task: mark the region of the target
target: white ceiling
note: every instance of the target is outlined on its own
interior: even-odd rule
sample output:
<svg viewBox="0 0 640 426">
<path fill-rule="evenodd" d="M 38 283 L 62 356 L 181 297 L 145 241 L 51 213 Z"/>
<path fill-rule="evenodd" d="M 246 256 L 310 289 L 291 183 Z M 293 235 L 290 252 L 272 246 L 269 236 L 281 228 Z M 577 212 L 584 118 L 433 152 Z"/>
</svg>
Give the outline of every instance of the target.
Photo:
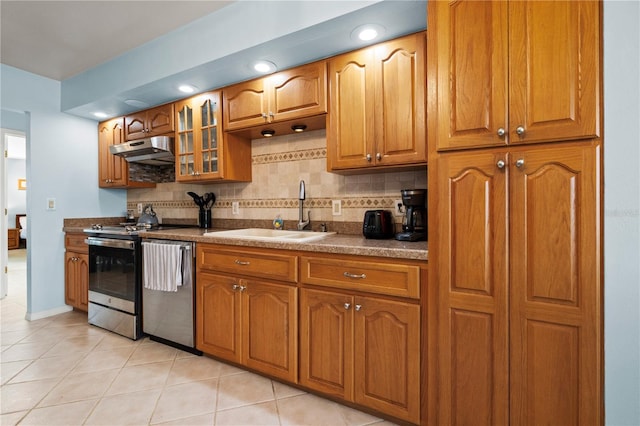
<svg viewBox="0 0 640 426">
<path fill-rule="evenodd" d="M 134 1 L 48 1 L 0 0 L 0 61 L 4 64 L 50 78 L 61 81 L 104 63 L 126 52 L 188 23 L 228 5 L 232 1 L 198 1 L 186 0 L 156 1 L 152 0 Z"/>
<path fill-rule="evenodd" d="M 102 111 L 112 118 L 148 107 L 174 101 L 186 96 L 176 90 L 178 85 L 189 82 L 203 92 L 257 77 L 249 64 L 256 59 L 266 59 L 275 63 L 281 70 L 359 48 L 365 44 L 350 35 L 358 25 L 375 23 L 384 29 L 383 41 L 426 28 L 426 0 L 199 0 L 144 0 L 110 1 L 90 0 L 58 1 L 0 0 L 0 63 L 61 81 L 61 111 L 96 121 L 95 111 Z"/>
</svg>

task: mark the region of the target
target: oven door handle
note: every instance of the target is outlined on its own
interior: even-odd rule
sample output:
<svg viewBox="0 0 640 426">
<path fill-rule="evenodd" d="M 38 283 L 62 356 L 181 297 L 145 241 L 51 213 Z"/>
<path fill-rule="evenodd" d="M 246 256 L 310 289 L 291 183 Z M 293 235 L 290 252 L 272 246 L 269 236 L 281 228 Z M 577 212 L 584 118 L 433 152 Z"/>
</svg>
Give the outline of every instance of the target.
<svg viewBox="0 0 640 426">
<path fill-rule="evenodd" d="M 85 243 L 91 246 L 97 246 L 119 248 L 133 250 L 135 249 L 135 243 L 134 241 L 114 239 L 106 238 L 88 237 L 85 241 Z"/>
</svg>

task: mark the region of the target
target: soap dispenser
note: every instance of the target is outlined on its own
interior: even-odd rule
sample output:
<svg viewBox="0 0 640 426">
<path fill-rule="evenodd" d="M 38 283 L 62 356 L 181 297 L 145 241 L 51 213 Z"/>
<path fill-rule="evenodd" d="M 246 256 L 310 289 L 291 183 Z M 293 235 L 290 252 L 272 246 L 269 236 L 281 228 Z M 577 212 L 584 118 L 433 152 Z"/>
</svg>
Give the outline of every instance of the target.
<svg viewBox="0 0 640 426">
<path fill-rule="evenodd" d="M 283 228 L 284 223 L 283 220 L 280 215 L 277 215 L 273 222 L 273 228 L 276 230 L 282 230 Z"/>
</svg>

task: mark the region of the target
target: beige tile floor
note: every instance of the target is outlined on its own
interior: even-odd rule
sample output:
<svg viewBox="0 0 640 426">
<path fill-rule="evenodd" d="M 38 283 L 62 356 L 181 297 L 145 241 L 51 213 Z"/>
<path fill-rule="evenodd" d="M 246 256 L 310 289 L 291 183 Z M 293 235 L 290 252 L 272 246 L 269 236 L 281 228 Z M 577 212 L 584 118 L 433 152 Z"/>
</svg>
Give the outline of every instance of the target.
<svg viewBox="0 0 640 426">
<path fill-rule="evenodd" d="M 26 282 L 25 250 L 11 250 L 9 265 L 9 294 L 0 304 L 1 314 L 0 425 L 13 425 L 262 425 L 393 425 L 375 417 L 206 357 L 200 357 L 145 339 L 133 341 L 87 324 L 86 314 L 71 312 L 31 322 L 24 320 L 26 309 Z"/>
</svg>

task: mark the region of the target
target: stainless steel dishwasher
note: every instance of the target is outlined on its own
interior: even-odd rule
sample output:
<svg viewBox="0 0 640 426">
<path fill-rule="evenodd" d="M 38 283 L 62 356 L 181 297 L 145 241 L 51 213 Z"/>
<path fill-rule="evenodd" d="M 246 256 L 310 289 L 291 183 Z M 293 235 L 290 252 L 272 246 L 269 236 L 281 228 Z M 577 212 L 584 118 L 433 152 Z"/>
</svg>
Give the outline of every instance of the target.
<svg viewBox="0 0 640 426">
<path fill-rule="evenodd" d="M 198 355 L 203 353 L 195 348 L 195 246 L 193 242 L 150 239 L 144 239 L 142 243 L 143 268 L 142 303 L 142 311 L 143 333 L 147 334 L 152 339 Z M 173 290 L 159 289 L 155 281 L 159 279 L 156 269 L 166 266 L 167 258 L 157 258 L 168 245 L 170 250 L 180 250 L 178 269 L 180 283 Z"/>
</svg>

